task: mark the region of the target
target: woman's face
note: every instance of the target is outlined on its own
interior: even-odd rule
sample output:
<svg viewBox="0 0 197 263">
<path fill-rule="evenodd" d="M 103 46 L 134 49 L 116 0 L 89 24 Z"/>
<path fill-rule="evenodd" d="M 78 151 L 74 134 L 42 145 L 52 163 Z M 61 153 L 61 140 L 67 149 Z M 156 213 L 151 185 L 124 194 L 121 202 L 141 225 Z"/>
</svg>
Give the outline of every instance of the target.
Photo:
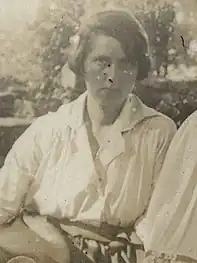
<svg viewBox="0 0 197 263">
<path fill-rule="evenodd" d="M 123 103 L 128 96 L 132 89 L 136 80 L 137 72 L 137 63 L 129 61 L 120 44 L 115 38 L 103 35 L 94 36 L 91 43 L 91 50 L 88 55 L 85 61 L 84 67 L 85 71 L 85 79 L 87 87 L 88 92 L 91 96 L 97 100 L 99 104 L 107 104 L 111 103 L 119 104 Z"/>
</svg>

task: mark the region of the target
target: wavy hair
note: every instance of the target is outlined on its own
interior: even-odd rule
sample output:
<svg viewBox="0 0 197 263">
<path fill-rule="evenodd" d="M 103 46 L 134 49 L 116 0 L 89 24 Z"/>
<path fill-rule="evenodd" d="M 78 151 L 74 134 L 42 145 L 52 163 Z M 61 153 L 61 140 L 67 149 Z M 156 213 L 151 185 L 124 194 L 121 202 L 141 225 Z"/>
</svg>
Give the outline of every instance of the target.
<svg viewBox="0 0 197 263">
<path fill-rule="evenodd" d="M 102 11 L 94 14 L 89 17 L 83 21 L 80 27 L 76 36 L 77 42 L 76 40 L 75 46 L 69 56 L 68 60 L 68 64 L 71 70 L 77 75 L 83 75 L 84 71 L 84 62 L 88 54 L 91 50 L 91 40 L 93 35 L 104 35 L 108 36 L 113 37 L 118 40 L 122 47 L 128 59 L 132 62 L 137 62 L 138 66 L 138 71 L 137 80 L 139 81 L 143 80 L 148 77 L 148 74 L 151 70 L 151 64 L 150 53 L 149 48 L 148 37 L 145 31 L 140 23 L 135 16 L 125 11 L 119 10 L 110 10 L 108 11 Z"/>
</svg>

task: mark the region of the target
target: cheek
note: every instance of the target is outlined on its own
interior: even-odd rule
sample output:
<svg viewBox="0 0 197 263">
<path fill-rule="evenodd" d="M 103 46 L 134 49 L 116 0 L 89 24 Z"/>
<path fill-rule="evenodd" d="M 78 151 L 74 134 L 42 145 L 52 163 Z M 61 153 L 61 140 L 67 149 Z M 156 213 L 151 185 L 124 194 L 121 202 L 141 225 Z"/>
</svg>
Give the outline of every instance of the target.
<svg viewBox="0 0 197 263">
<path fill-rule="evenodd" d="M 133 86 L 134 82 L 135 84 L 136 78 L 136 73 L 131 73 L 127 72 L 129 73 L 121 73 L 119 76 L 119 82 L 122 84 L 120 85 L 131 86 L 129 87 Z"/>
<path fill-rule="evenodd" d="M 95 70 L 94 70 L 90 69 L 92 70 L 87 71 L 85 75 L 85 80 L 91 84 L 98 85 L 103 83 L 105 78 L 104 75 L 99 72 Z"/>
<path fill-rule="evenodd" d="M 122 92 L 123 96 L 127 95 L 132 92 L 132 91 L 134 87 L 134 85 L 136 81 L 136 76 L 135 74 L 131 74 L 127 73 L 129 74 L 121 74 L 121 76 L 119 78 L 118 85 L 125 88 L 122 88 Z"/>
</svg>

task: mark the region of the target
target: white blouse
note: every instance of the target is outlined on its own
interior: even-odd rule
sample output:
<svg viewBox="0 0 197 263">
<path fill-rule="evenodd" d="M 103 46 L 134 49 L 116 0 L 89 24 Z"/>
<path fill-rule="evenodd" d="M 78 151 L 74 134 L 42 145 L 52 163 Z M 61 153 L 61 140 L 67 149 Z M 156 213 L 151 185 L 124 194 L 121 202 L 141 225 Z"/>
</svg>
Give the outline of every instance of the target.
<svg viewBox="0 0 197 263">
<path fill-rule="evenodd" d="M 120 115 L 111 127 L 98 152 L 95 161 L 93 158 L 84 118 L 84 109 L 87 93 L 84 93 L 75 101 L 60 107 L 56 112 L 47 114 L 37 119 L 15 143 L 10 151 L 0 172 L 0 222 L 4 223 L 17 215 L 22 207 L 31 206 L 41 215 L 49 215 L 58 218 L 66 218 L 72 221 L 80 221 L 98 226 L 102 221 L 114 225 L 126 226 L 134 222 L 144 213 L 149 201 L 153 187 L 158 176 L 169 144 L 176 130 L 174 122 L 167 117 L 144 105 L 135 95 L 130 95 Z"/>
</svg>

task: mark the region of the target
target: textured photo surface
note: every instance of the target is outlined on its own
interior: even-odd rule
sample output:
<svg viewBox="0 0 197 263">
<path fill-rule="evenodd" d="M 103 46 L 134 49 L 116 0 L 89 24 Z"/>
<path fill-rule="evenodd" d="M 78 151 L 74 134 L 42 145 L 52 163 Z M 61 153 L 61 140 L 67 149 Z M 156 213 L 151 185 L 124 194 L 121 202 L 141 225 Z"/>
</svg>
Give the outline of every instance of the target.
<svg viewBox="0 0 197 263">
<path fill-rule="evenodd" d="M 197 262 L 197 114 L 197 0 L 96 0 L 0 0 L 0 263 L 161 263 L 175 263 Z"/>
</svg>

